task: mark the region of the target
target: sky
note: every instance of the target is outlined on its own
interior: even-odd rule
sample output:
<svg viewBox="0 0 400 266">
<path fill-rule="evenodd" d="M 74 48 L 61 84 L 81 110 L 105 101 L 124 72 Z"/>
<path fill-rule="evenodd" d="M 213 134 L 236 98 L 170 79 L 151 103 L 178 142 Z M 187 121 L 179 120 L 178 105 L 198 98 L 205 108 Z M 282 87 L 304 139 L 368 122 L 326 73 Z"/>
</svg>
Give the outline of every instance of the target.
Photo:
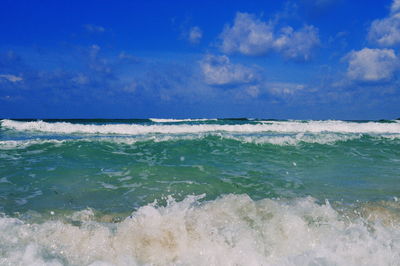
<svg viewBox="0 0 400 266">
<path fill-rule="evenodd" d="M 115 1 L 95 0 L 43 1 L 2 0 L 0 12 L 0 118 L 200 118 L 241 117 L 291 119 L 393 119 L 400 118 L 400 0 L 336 0 L 260 1 L 245 0 L 233 1 L 174 1 Z"/>
</svg>

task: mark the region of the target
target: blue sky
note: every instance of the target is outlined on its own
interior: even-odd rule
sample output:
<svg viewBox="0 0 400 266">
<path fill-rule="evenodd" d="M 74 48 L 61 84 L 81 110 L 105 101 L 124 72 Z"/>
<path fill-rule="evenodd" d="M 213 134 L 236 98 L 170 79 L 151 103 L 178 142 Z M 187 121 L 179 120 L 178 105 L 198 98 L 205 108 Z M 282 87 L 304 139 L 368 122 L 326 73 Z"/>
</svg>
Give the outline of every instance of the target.
<svg viewBox="0 0 400 266">
<path fill-rule="evenodd" d="M 392 119 L 400 117 L 399 59 L 400 55 L 400 0 L 364 1 L 326 0 L 270 1 L 75 1 L 21 1 L 3 0 L 0 12 L 0 117 L 18 118 L 27 117 L 52 118 L 129 118 L 152 117 L 174 118 L 195 117 L 249 117 L 295 119 Z"/>
</svg>

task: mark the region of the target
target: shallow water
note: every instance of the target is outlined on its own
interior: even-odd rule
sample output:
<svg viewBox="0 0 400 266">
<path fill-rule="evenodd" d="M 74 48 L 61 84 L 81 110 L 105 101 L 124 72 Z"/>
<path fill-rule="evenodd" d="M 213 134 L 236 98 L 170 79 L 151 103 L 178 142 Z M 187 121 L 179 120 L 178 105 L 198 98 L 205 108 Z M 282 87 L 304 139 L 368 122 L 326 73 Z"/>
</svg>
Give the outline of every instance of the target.
<svg viewBox="0 0 400 266">
<path fill-rule="evenodd" d="M 1 120 L 0 132 L 0 264 L 9 265 L 21 264 L 78 265 L 299 265 L 400 265 L 400 123 L 396 121 L 300 121 L 205 119 L 179 120 L 155 119 L 145 120 L 69 120 L 29 121 Z"/>
</svg>

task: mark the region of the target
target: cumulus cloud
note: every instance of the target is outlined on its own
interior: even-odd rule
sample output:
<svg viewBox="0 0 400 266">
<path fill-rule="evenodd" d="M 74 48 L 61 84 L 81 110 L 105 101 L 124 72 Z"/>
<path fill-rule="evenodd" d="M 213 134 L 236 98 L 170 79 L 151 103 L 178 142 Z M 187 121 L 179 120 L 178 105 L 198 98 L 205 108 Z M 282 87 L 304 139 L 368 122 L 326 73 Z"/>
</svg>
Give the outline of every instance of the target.
<svg viewBox="0 0 400 266">
<path fill-rule="evenodd" d="M 238 12 L 235 18 L 233 26 L 226 26 L 220 37 L 222 41 L 221 48 L 222 52 L 231 53 L 238 52 L 247 55 L 262 55 L 264 54 L 273 48 L 274 39 L 273 26 L 269 23 L 264 22 L 258 19 L 254 15 Z"/>
<path fill-rule="evenodd" d="M 229 58 L 224 55 L 220 56 L 208 54 L 203 59 L 200 63 L 200 65 L 204 78 L 205 82 L 210 85 L 233 85 L 249 83 L 254 82 L 257 78 L 256 72 L 252 69 L 244 66 L 240 64 L 235 64 L 231 63 Z"/>
<path fill-rule="evenodd" d="M 397 57 L 393 49 L 373 49 L 365 48 L 358 51 L 352 51 L 345 57 L 348 61 L 349 65 L 348 64 L 347 75 L 348 77 L 353 80 L 370 82 L 391 80 L 399 66 Z"/>
<path fill-rule="evenodd" d="M 0 74 L 0 79 L 4 79 L 10 82 L 14 82 L 12 83 L 22 81 L 23 79 L 22 77 L 14 76 L 16 75 L 6 74 Z"/>
<path fill-rule="evenodd" d="M 198 44 L 201 39 L 203 35 L 203 33 L 201 29 L 199 27 L 195 26 L 190 29 L 188 35 L 188 41 L 193 44 Z"/>
<path fill-rule="evenodd" d="M 388 46 L 386 47 L 398 45 L 400 42 L 400 13 L 396 13 L 386 18 L 378 20 L 373 21 L 369 30 L 368 35 L 369 40 L 382 46 Z"/>
<path fill-rule="evenodd" d="M 391 13 L 395 13 L 400 11 L 400 0 L 394 0 L 391 6 Z"/>
<path fill-rule="evenodd" d="M 281 34 L 275 41 L 274 45 L 286 58 L 298 60 L 302 60 L 306 61 L 310 59 L 314 49 L 319 43 L 318 31 L 315 27 L 311 26 L 306 26 L 296 32 L 292 27 L 287 27 L 283 28 Z"/>
<path fill-rule="evenodd" d="M 221 41 L 220 50 L 226 53 L 239 53 L 252 56 L 260 56 L 272 51 L 279 52 L 288 59 L 301 60 L 309 60 L 315 47 L 319 44 L 318 29 L 312 26 L 305 26 L 299 30 L 295 30 L 291 27 L 285 27 L 280 29 L 277 34 L 273 22 L 266 22 L 262 21 L 251 14 L 238 12 L 232 26 L 226 26 L 220 36 Z"/>
<path fill-rule="evenodd" d="M 395 46 L 400 44 L 400 0 L 394 0 L 391 6 L 390 14 L 386 18 L 374 20 L 371 24 L 368 34 L 368 39 L 372 42 L 385 47 Z"/>
</svg>

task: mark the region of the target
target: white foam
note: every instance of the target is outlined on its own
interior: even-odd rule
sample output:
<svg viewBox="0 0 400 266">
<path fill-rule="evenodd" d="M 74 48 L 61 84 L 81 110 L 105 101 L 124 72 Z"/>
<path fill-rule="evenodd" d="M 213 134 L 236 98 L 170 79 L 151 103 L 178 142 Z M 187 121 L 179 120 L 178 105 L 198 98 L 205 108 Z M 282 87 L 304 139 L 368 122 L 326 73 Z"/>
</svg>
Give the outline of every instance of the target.
<svg viewBox="0 0 400 266">
<path fill-rule="evenodd" d="M 189 134 L 213 132 L 259 133 L 264 132 L 295 133 L 319 133 L 324 132 L 347 133 L 376 134 L 400 134 L 400 123 L 384 123 L 372 122 L 362 123 L 339 121 L 311 121 L 307 122 L 291 121 L 269 121 L 256 124 L 242 124 L 238 125 L 218 124 L 195 124 L 165 125 L 161 124 L 153 125 L 123 124 L 109 124 L 105 125 L 87 124 L 74 124 L 65 122 L 49 123 L 41 121 L 25 122 L 9 120 L 2 120 L 2 127 L 22 131 L 34 131 L 72 134 L 76 133 L 97 134 L 141 135 L 154 133 L 165 134 Z"/>
<path fill-rule="evenodd" d="M 44 144 L 48 143 L 55 144 L 61 144 L 65 142 L 66 140 L 43 139 L 42 139 L 32 139 L 28 140 L 6 140 L 0 141 L 0 150 L 18 149 L 22 149 L 33 145 Z"/>
<path fill-rule="evenodd" d="M 225 135 L 224 138 L 232 139 L 246 143 L 265 144 L 267 143 L 270 144 L 282 146 L 292 146 L 297 145 L 301 143 L 309 143 L 328 144 L 332 144 L 343 141 L 347 141 L 361 138 L 363 136 L 360 134 L 354 134 L 348 135 L 331 133 L 315 134 L 310 134 L 306 135 L 302 133 L 297 133 L 299 134 L 280 136 L 241 136 Z"/>
<path fill-rule="evenodd" d="M 93 212 L 89 210 L 73 214 L 72 219 L 81 221 L 83 225 L 77 226 L 57 220 L 48 221 L 41 224 L 28 224 L 16 219 L 4 217 L 0 218 L 0 252 L 2 256 L 0 264 L 9 265 L 28 259 L 39 264 L 48 264 L 57 265 L 63 263 L 78 265 L 251 265 L 397 265 L 400 260 L 400 226 L 394 222 L 384 225 L 379 222 L 369 222 L 359 217 L 342 216 L 327 203 L 323 205 L 316 204 L 312 198 L 303 198 L 290 201 L 267 199 L 255 202 L 245 195 L 228 195 L 219 199 L 202 204 L 198 202 L 199 197 L 187 197 L 183 202 L 175 202 L 170 199 L 167 207 L 144 206 L 120 223 L 110 224 L 95 221 Z"/>
<path fill-rule="evenodd" d="M 302 133 L 282 136 L 265 135 L 261 136 L 232 134 L 220 132 L 213 132 L 209 133 L 204 133 L 188 135 L 181 135 L 177 134 L 169 135 L 149 135 L 130 137 L 118 137 L 84 138 L 58 140 L 50 139 L 13 140 L 0 141 L 0 150 L 24 149 L 32 146 L 50 143 L 58 146 L 79 141 L 80 142 L 87 142 L 100 143 L 98 142 L 132 145 L 139 142 L 148 142 L 146 141 L 157 142 L 179 141 L 188 140 L 200 140 L 210 136 L 214 136 L 223 139 L 230 139 L 244 143 L 265 144 L 270 144 L 284 146 L 297 145 L 301 143 L 333 144 L 342 141 L 358 139 L 363 136 L 359 134 L 353 134 L 349 135 L 332 133 L 312 134 L 306 135 Z M 400 135 L 391 135 L 386 137 L 392 140 L 400 138 Z"/>
</svg>

